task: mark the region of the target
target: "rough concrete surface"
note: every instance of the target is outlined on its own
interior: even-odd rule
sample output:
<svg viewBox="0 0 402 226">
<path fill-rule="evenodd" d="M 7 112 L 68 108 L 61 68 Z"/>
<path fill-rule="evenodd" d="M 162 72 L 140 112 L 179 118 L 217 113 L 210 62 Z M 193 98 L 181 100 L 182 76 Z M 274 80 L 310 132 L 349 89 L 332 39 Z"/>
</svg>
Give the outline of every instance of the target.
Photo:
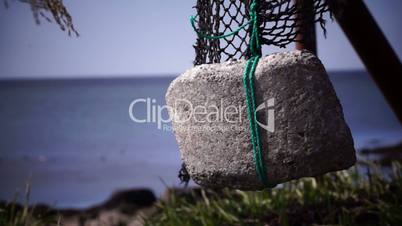
<svg viewBox="0 0 402 226">
<path fill-rule="evenodd" d="M 356 162 L 355 152 L 350 130 L 344 120 L 342 108 L 322 63 L 316 56 L 306 51 L 293 51 L 274 54 L 261 58 L 255 73 L 256 105 L 259 106 L 271 99 L 272 107 L 265 107 L 257 112 L 258 121 L 265 127 L 269 117 L 274 117 L 273 123 L 267 126 L 275 130 L 270 132 L 259 126 L 260 135 L 263 145 L 264 160 L 268 179 L 273 185 L 302 177 L 313 176 L 350 167 Z M 242 82 L 242 76 L 246 61 L 241 60 L 215 64 L 197 66 L 187 71 L 172 82 L 166 94 L 166 100 L 170 110 L 170 115 L 173 120 L 173 127 L 182 157 L 193 180 L 200 185 L 214 188 L 227 187 L 245 190 L 258 190 L 264 188 L 256 174 L 245 103 L 245 95 Z"/>
</svg>

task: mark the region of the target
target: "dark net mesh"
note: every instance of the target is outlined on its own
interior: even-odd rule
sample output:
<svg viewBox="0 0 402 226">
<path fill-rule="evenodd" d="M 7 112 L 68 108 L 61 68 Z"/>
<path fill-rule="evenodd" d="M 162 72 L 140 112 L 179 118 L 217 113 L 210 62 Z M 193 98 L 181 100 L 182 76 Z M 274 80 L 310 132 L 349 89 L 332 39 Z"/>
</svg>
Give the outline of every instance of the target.
<svg viewBox="0 0 402 226">
<path fill-rule="evenodd" d="M 325 35 L 325 26 L 324 14 L 329 11 L 326 0 L 259 0 L 257 9 L 258 13 L 260 34 L 260 39 L 263 45 L 270 45 L 280 47 L 284 47 L 290 43 L 295 42 L 301 42 L 298 35 L 305 27 L 317 22 L 322 26 Z M 249 8 L 251 0 L 197 0 L 197 5 L 195 6 L 197 13 L 198 31 L 208 35 L 217 36 L 232 32 L 249 20 Z M 212 40 L 198 37 L 194 46 L 196 54 L 194 65 L 209 63 L 217 63 L 232 59 L 248 58 L 250 54 L 248 47 L 249 34 L 248 27 L 236 34 L 222 39 L 216 39 Z M 309 3 L 310 4 L 301 4 L 302 1 Z"/>
</svg>

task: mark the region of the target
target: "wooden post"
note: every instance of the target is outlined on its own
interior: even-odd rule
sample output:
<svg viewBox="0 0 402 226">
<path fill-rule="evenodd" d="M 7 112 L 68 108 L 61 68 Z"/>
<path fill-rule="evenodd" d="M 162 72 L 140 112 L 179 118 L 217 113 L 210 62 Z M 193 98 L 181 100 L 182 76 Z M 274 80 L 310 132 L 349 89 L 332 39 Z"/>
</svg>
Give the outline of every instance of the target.
<svg viewBox="0 0 402 226">
<path fill-rule="evenodd" d="M 298 33 L 296 39 L 297 40 L 295 48 L 299 50 L 306 49 L 317 55 L 316 33 L 314 17 L 315 18 L 314 0 L 295 0 L 295 3 L 298 9 L 297 20 L 298 20 L 297 25 Z"/>
<path fill-rule="evenodd" d="M 389 43 L 362 0 L 327 0 L 331 10 L 336 19 L 369 72 L 380 89 L 393 110 L 402 124 L 402 66 L 396 54 L 393 50 Z M 395 29 L 400 29 L 396 27 Z"/>
</svg>

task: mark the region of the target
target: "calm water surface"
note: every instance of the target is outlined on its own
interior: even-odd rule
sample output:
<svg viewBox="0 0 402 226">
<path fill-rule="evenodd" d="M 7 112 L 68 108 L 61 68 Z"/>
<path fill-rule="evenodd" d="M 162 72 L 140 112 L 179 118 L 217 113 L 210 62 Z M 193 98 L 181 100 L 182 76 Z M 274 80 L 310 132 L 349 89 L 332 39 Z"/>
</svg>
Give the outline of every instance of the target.
<svg viewBox="0 0 402 226">
<path fill-rule="evenodd" d="M 151 97 L 156 100 L 156 104 L 164 104 L 164 94 L 172 78 L 163 78 L 137 79 L 17 81 L 0 81 L 0 199 L 11 199 L 17 191 L 23 191 L 25 182 L 29 180 L 32 184 L 32 202 L 46 202 L 61 207 L 83 207 L 105 200 L 114 190 L 136 187 L 149 187 L 159 194 L 165 189 L 165 185 L 177 185 L 178 181 L 176 176 L 180 163 L 178 148 L 172 133 L 158 130 L 156 124 L 141 124 L 132 122 L 128 114 L 128 106 L 134 99 Z M 352 131 L 356 148 L 383 146 L 400 142 L 402 138 L 402 128 L 372 81 L 365 72 L 337 72 L 329 75 L 343 106 L 346 119 Z M 145 116 L 146 111 L 136 111 L 136 116 Z"/>
</svg>

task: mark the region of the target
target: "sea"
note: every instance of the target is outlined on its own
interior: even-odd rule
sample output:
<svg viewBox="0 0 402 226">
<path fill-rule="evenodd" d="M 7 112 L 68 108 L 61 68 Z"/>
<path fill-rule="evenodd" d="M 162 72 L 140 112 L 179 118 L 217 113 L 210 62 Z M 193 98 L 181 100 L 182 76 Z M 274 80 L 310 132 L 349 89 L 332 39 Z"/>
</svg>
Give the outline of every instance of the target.
<svg viewBox="0 0 402 226">
<path fill-rule="evenodd" d="M 78 208 L 87 207 L 104 201 L 115 191 L 134 188 L 150 188 L 159 196 L 169 186 L 181 186 L 177 176 L 181 163 L 177 144 L 171 131 L 158 126 L 158 120 L 149 120 L 143 123 L 135 122 L 130 115 L 137 118 L 146 119 L 148 109 L 157 109 L 165 104 L 164 96 L 169 84 L 174 78 L 173 76 L 121 78 L 111 76 L 106 79 L 62 79 L 6 80 L 0 81 L 0 200 L 11 200 L 18 194 L 23 197 L 26 185 L 30 183 L 32 203 L 42 203 L 61 208 Z M 399 144 L 402 140 L 402 127 L 368 73 L 364 71 L 339 71 L 328 73 L 343 107 L 345 117 L 354 138 L 355 146 L 358 150 Z M 143 106 L 130 111 L 130 105 L 136 100 Z M 159 115 L 157 110 L 155 118 L 166 118 L 166 114 Z M 143 103 L 147 101 L 151 103 L 149 108 Z"/>
</svg>

